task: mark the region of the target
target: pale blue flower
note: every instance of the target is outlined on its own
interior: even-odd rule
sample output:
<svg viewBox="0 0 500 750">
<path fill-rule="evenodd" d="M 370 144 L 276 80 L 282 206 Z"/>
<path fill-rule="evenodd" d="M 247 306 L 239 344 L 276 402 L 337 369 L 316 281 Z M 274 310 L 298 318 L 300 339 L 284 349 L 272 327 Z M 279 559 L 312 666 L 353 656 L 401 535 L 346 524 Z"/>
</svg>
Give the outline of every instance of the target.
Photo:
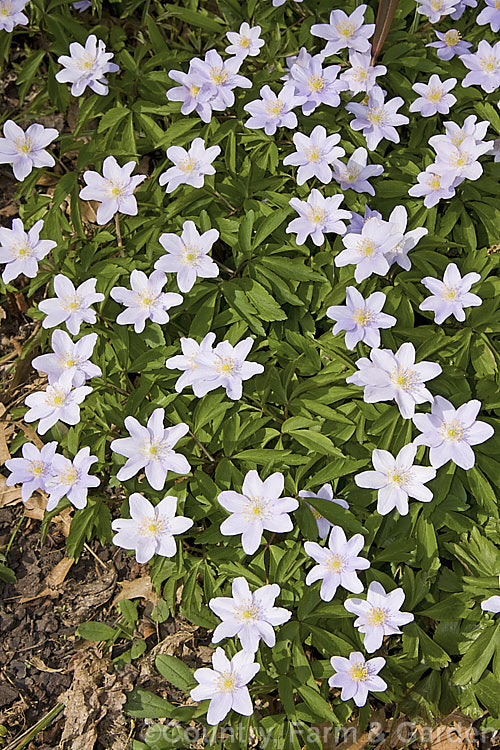
<svg viewBox="0 0 500 750">
<path fill-rule="evenodd" d="M 263 481 L 259 478 L 257 471 L 251 469 L 244 478 L 241 494 L 231 490 L 221 492 L 218 496 L 218 501 L 231 515 L 223 521 L 220 527 L 221 533 L 226 536 L 241 535 L 243 549 L 247 555 L 253 555 L 261 543 L 264 530 L 279 533 L 285 533 L 293 530 L 293 525 L 289 513 L 296 510 L 299 504 L 296 499 L 289 497 L 281 497 L 284 487 L 284 477 L 282 473 L 276 472 Z"/>
<path fill-rule="evenodd" d="M 481 402 L 474 399 L 463 404 L 456 410 L 450 401 L 440 396 L 435 396 L 430 414 L 416 414 L 413 418 L 414 425 L 423 433 L 414 440 L 415 445 L 426 445 L 430 447 L 430 463 L 436 469 L 441 467 L 450 460 L 465 470 L 471 469 L 475 462 L 475 456 L 471 446 L 482 443 L 491 438 L 494 433 L 493 427 L 487 423 L 475 420 L 481 408 Z"/>
<path fill-rule="evenodd" d="M 318 189 L 312 189 L 306 201 L 302 201 L 297 198 L 293 198 L 288 202 L 298 213 L 300 217 L 290 221 L 285 232 L 297 234 L 296 241 L 298 245 L 303 245 L 309 235 L 316 246 L 320 246 L 325 242 L 325 233 L 345 234 L 347 225 L 341 220 L 350 218 L 351 212 L 338 208 L 343 200 L 343 195 L 337 195 L 325 198 Z"/>
<path fill-rule="evenodd" d="M 346 330 L 345 343 L 347 348 L 353 350 L 358 343 L 362 342 L 373 348 L 378 348 L 380 344 L 380 328 L 389 328 L 397 324 L 397 319 L 393 316 L 381 312 L 386 300 L 386 295 L 382 292 L 374 292 L 366 300 L 355 287 L 350 286 L 346 287 L 346 305 L 329 306 L 326 313 L 329 318 L 337 321 L 333 329 L 333 335 Z"/>
<path fill-rule="evenodd" d="M 149 561 L 155 554 L 164 557 L 175 557 L 177 550 L 175 535 L 183 533 L 193 526 L 193 521 L 187 517 L 176 516 L 177 498 L 173 496 L 166 496 L 155 507 L 139 493 L 133 493 L 129 498 L 130 519 L 115 519 L 112 523 L 112 529 L 117 532 L 113 538 L 113 544 L 128 550 L 135 550 L 137 563 L 143 564 Z"/>
<path fill-rule="evenodd" d="M 413 614 L 400 611 L 405 599 L 405 594 L 402 588 L 398 588 L 388 593 L 380 583 L 373 581 L 369 587 L 366 600 L 352 598 L 345 601 L 344 605 L 346 610 L 358 616 L 354 623 L 360 633 L 364 634 L 364 647 L 368 653 L 372 653 L 381 647 L 385 635 L 401 634 L 400 627 L 405 625 L 414 620 Z"/>
<path fill-rule="evenodd" d="M 333 688 L 342 688 L 341 700 L 346 701 L 353 698 L 356 706 L 360 707 L 366 704 L 368 692 L 384 692 L 387 688 L 387 683 L 377 673 L 383 668 L 386 662 L 384 658 L 378 657 L 368 660 L 359 652 L 352 652 L 348 658 L 337 656 L 332 657 L 330 661 L 335 673 L 328 681 L 329 686 Z"/>
<path fill-rule="evenodd" d="M 464 307 L 478 306 L 482 304 L 482 298 L 470 292 L 471 286 L 480 281 L 481 277 L 479 273 L 471 272 L 462 277 L 456 264 L 451 263 L 446 267 L 442 281 L 433 277 L 425 277 L 420 281 L 433 295 L 428 297 L 420 304 L 419 309 L 433 311 L 435 315 L 435 322 L 439 325 L 452 315 L 459 321 L 463 322 L 466 317 Z"/>
<path fill-rule="evenodd" d="M 442 371 L 441 366 L 436 363 L 425 361 L 415 364 L 415 348 L 411 342 L 403 343 L 395 354 L 390 349 L 372 349 L 370 353 L 370 359 L 362 357 L 356 361 L 358 371 L 346 378 L 346 382 L 364 387 L 364 400 L 368 403 L 375 403 L 395 399 L 403 418 L 408 419 L 414 416 L 416 404 L 420 404 L 426 401 L 433 402 L 433 396 L 425 386 L 425 382 L 438 376 Z"/>
<path fill-rule="evenodd" d="M 73 506 L 80 510 L 87 505 L 88 488 L 96 487 L 101 483 L 98 478 L 88 473 L 90 467 L 98 460 L 96 456 L 90 455 L 90 448 L 85 447 L 79 450 L 72 461 L 64 456 L 56 454 L 53 459 L 51 466 L 51 473 L 45 483 L 45 490 L 49 495 L 46 511 L 50 512 L 56 507 L 61 499 L 65 496 Z"/>
<path fill-rule="evenodd" d="M 127 458 L 125 465 L 118 471 L 117 478 L 121 481 L 126 481 L 136 475 L 140 470 L 144 469 L 147 480 L 155 490 L 163 489 L 169 470 L 182 475 L 189 474 L 191 467 L 184 455 L 174 452 L 174 445 L 189 431 L 188 424 L 180 423 L 171 427 L 165 428 L 164 424 L 165 410 L 157 407 L 149 417 L 146 428 L 131 416 L 126 417 L 124 421 L 125 426 L 129 433 L 130 437 L 117 439 L 111 442 L 111 450 Z"/>
<path fill-rule="evenodd" d="M 317 563 L 308 573 L 306 579 L 306 586 L 310 586 L 318 580 L 322 581 L 320 592 L 321 599 L 325 601 L 332 601 L 339 586 L 353 593 L 362 593 L 363 585 L 357 575 L 357 570 L 367 570 L 370 566 L 370 561 L 358 555 L 364 546 L 364 537 L 358 533 L 348 540 L 342 528 L 334 525 L 331 530 L 327 547 L 323 547 L 315 542 L 305 542 L 304 547 L 305 552 Z"/>
<path fill-rule="evenodd" d="M 265 585 L 251 592 L 248 583 L 244 577 L 238 577 L 232 581 L 232 597 L 222 597 L 212 598 L 209 603 L 209 607 L 223 621 L 216 628 L 212 637 L 212 643 L 218 643 L 225 638 L 238 637 L 244 650 L 253 653 L 257 651 L 261 638 L 269 648 L 275 647 L 276 639 L 274 628 L 288 621 L 291 616 L 291 612 L 283 608 L 274 606 L 275 599 L 280 595 L 280 588 L 277 584 Z"/>
</svg>

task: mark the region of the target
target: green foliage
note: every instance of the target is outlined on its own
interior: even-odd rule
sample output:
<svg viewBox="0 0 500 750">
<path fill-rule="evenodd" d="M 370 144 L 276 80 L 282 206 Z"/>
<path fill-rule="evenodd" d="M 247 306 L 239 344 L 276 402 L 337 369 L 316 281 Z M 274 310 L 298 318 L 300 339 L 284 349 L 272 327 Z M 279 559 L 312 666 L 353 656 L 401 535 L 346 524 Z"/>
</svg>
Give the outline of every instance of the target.
<svg viewBox="0 0 500 750">
<path fill-rule="evenodd" d="M 60 424 L 46 435 L 69 457 L 86 445 L 100 460 L 95 470 L 104 482 L 85 508 L 74 513 L 67 545 L 68 556 L 78 557 L 86 540 L 111 543 L 111 519 L 127 513 L 126 496 L 139 491 L 156 503 L 168 494 L 179 498 L 179 512 L 195 521 L 179 543 L 175 559 L 154 558 L 150 573 L 161 600 L 153 616 L 159 622 L 179 612 L 190 621 L 211 631 L 218 621 L 207 605 L 211 597 L 228 595 L 233 578 L 243 575 L 253 588 L 275 582 L 282 587 L 279 604 L 294 612 L 291 621 L 279 629 L 274 649 L 262 645 L 257 658 L 262 668 L 250 686 L 257 712 L 245 725 L 257 734 L 271 732 L 275 748 L 320 747 L 307 731 L 311 724 L 345 725 L 354 709 L 327 686 L 331 657 L 363 648 L 340 589 L 332 603 L 321 602 L 318 584 L 306 588 L 305 578 L 311 564 L 302 542 L 318 538 L 313 516 L 303 499 L 289 535 L 269 535 L 253 557 L 245 556 L 238 537 L 223 537 L 218 528 L 226 516 L 216 498 L 223 489 L 240 490 L 245 472 L 256 468 L 264 478 L 274 471 L 284 472 L 286 496 L 332 483 L 335 496 L 349 501 L 349 511 L 314 498 L 311 506 L 349 534 L 363 533 L 366 543 L 363 553 L 373 564 L 362 580 L 405 589 L 405 609 L 415 613 L 415 621 L 384 643 L 386 693 L 369 700 L 395 703 L 395 709 L 414 718 L 447 714 L 457 707 L 468 716 L 500 718 L 500 625 L 480 610 L 480 602 L 498 591 L 500 522 L 496 493 L 500 474 L 498 311 L 500 284 L 497 274 L 500 215 L 497 173 L 491 159 L 483 159 L 483 178 L 461 184 L 454 199 L 429 210 L 406 192 L 432 158 L 427 138 L 443 129 L 442 119 L 413 116 L 398 147 L 384 140 L 369 159 L 385 167 L 369 205 L 386 217 L 401 202 L 409 213 L 409 229 L 425 226 L 429 232 L 411 253 L 411 271 L 391 270 L 387 278 L 371 277 L 360 288 L 365 297 L 376 289 L 388 295 L 384 311 L 397 317 L 398 325 L 382 334 L 383 346 L 395 350 L 406 341 L 414 342 L 418 360 L 438 361 L 444 373 L 432 383 L 432 390 L 459 405 L 473 397 L 482 400 L 482 418 L 497 428 L 496 437 L 476 448 L 476 465 L 469 473 L 448 463 L 429 484 L 435 499 L 426 505 L 411 500 L 409 516 L 376 514 L 376 493 L 356 487 L 354 475 L 371 467 L 371 453 L 376 447 L 396 453 L 417 434 L 392 403 L 365 404 L 361 389 L 344 382 L 367 348 L 347 351 L 342 334 L 333 337 L 327 307 L 344 302 L 346 286 L 354 284 L 353 267 L 335 268 L 332 258 L 343 248 L 340 238 L 330 234 L 322 246 L 298 245 L 285 230 L 294 213 L 288 204 L 290 197 L 305 198 L 315 183 L 297 187 L 292 170 L 281 165 L 293 148 L 291 131 L 282 130 L 274 137 L 244 127 L 244 107 L 266 83 L 279 87 L 287 56 L 322 47 L 308 32 L 312 22 L 327 20 L 331 2 L 310 0 L 273 9 L 270 0 L 159 3 L 125 0 L 78 16 L 67 2 L 36 0 L 29 5 L 30 26 L 15 28 L 21 51 L 13 60 L 22 109 L 9 115 L 25 126 L 43 116 L 62 118 L 55 189 L 45 190 L 38 169 L 17 188 L 21 217 L 28 226 L 43 217 L 45 236 L 59 243 L 34 280 L 17 281 L 1 292 L 21 291 L 30 302 L 33 319 L 43 319 L 36 305 L 43 293 L 52 297 L 52 278 L 62 272 L 78 284 L 93 276 L 105 295 L 94 330 L 99 336 L 93 360 L 103 371 L 83 405 L 81 423 L 70 428 Z M 120 307 L 108 296 L 113 286 L 126 285 L 134 267 L 149 273 L 162 252 L 158 239 L 162 232 L 178 233 L 189 218 L 203 231 L 217 227 L 221 236 L 211 253 L 220 266 L 219 278 L 198 281 L 164 327 L 148 322 L 142 335 L 115 323 Z M 226 31 L 246 20 L 261 26 L 266 45 L 258 58 L 247 58 L 241 71 L 253 81 L 253 90 L 238 89 L 235 106 L 206 125 L 194 114 L 184 118 L 166 96 L 171 68 L 187 70 L 189 60 L 212 47 L 223 51 Z M 242 400 L 232 403 L 220 389 L 198 400 L 189 388 L 178 394 L 174 388 L 179 373 L 165 368 L 165 359 L 180 353 L 180 336 L 200 339 L 210 331 L 234 344 L 249 335 L 256 339 L 251 358 L 265 365 L 264 373 L 245 382 Z M 124 461 L 108 447 L 112 439 L 125 436 L 123 421 L 130 414 L 144 424 L 157 406 L 165 408 L 169 423 L 187 422 L 191 430 L 178 445 L 193 467 L 186 479 L 169 474 L 164 492 L 154 492 L 144 478 L 132 478 L 121 488 L 115 474 Z M 416 97 L 410 86 L 434 73 L 463 79 L 465 69 L 457 58 L 445 64 L 423 45 L 435 38 L 432 30 L 408 0 L 401 4 L 380 60 L 388 69 L 383 86 L 409 103 Z M 108 153 L 123 161 L 134 159 L 149 178 L 137 189 L 138 216 L 119 216 L 122 247 L 113 222 L 103 227 L 92 222 L 79 196 L 83 170 L 99 169 Z M 83 41 L 93 32 L 113 51 L 121 72 L 109 75 L 110 94 L 99 97 L 88 90 L 76 101 L 54 77 L 69 41 Z M 449 319 L 440 327 L 417 308 L 427 293 L 419 281 L 426 275 L 440 277 L 451 259 L 463 272 L 478 271 L 482 279 L 473 289 L 483 300 L 483 306 L 469 310 L 463 325 Z M 164 152 L 171 145 L 187 146 L 196 136 L 222 148 L 215 172 L 199 190 L 183 186 L 167 197 L 157 178 L 170 164 Z M 130 716 L 204 722 L 206 705 L 178 706 L 143 690 L 134 690 L 125 706 Z M 83 622 L 77 634 L 112 645 L 120 637 L 132 644 L 117 664 L 139 657 L 146 645 L 134 636 L 136 614 L 123 602 L 117 626 Z M 494 97 L 460 86 L 450 119 L 461 123 L 470 113 L 491 121 L 490 133 L 500 135 L 500 120 Z M 317 124 L 340 134 L 348 156 L 365 141 L 348 126 L 352 117 L 342 108 L 320 107 L 298 126 L 307 133 Z M 155 664 L 167 682 L 186 693 L 195 683 L 191 669 L 173 656 L 160 655 Z M 467 11 L 456 26 L 473 45 L 493 35 Z M 172 726 L 171 735 L 133 743 L 137 749 L 183 746 Z M 365 196 L 346 190 L 343 207 L 363 214 Z M 0 55 L 7 61 L 10 36 L 0 31 Z M 39 333 L 41 350 L 49 351 L 50 330 Z M 377 2 L 370 0 L 367 21 L 373 20 Z M 328 196 L 340 191 L 333 182 L 322 191 Z M 428 463 L 426 449 L 419 448 L 417 462 Z M 25 409 L 17 405 L 12 414 L 21 419 Z M 166 291 L 178 291 L 173 275 Z M 357 3 L 351 0 L 341 6 L 351 11 Z M 0 562 L 0 578 L 11 575 Z M 231 640 L 230 656 L 240 647 Z"/>
</svg>

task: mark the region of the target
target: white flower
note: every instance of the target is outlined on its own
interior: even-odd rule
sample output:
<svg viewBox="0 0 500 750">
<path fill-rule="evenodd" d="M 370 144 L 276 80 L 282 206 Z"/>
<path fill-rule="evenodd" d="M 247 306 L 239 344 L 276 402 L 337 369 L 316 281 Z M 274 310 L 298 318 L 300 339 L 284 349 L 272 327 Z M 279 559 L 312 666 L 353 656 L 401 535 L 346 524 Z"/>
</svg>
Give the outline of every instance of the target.
<svg viewBox="0 0 500 750">
<path fill-rule="evenodd" d="M 377 76 L 383 75 L 387 72 L 387 68 L 383 65 L 372 66 L 371 61 L 371 52 L 360 53 L 350 48 L 349 53 L 349 62 L 351 66 L 348 70 L 341 74 L 340 79 L 349 85 L 349 90 L 354 94 L 361 92 L 361 91 L 368 92 L 376 85 L 376 80 Z"/>
<path fill-rule="evenodd" d="M 53 353 L 45 354 L 32 359 L 32 366 L 38 370 L 48 374 L 49 384 L 53 384 L 67 371 L 72 372 L 72 387 L 78 387 L 84 384 L 87 379 L 101 376 L 102 372 L 100 368 L 89 361 L 98 338 L 95 332 L 82 337 L 78 342 L 74 343 L 65 331 L 58 329 L 53 332 L 51 342 Z"/>
<path fill-rule="evenodd" d="M 434 399 L 429 390 L 424 385 L 427 380 L 435 378 L 443 371 L 439 364 L 427 361 L 423 361 L 415 364 L 415 348 L 410 342 L 406 342 L 394 353 L 388 349 L 371 349 L 370 358 L 361 358 L 355 362 L 359 370 L 351 376 L 346 378 L 346 382 L 365 387 L 364 394 L 365 403 L 374 403 L 394 399 L 399 407 L 401 415 L 407 420 L 415 415 L 415 405 L 428 401 L 432 403 Z"/>
<path fill-rule="evenodd" d="M 288 621 L 292 613 L 285 609 L 274 606 L 274 601 L 280 593 L 280 587 L 276 584 L 263 586 L 251 594 L 248 583 L 244 577 L 238 577 L 232 583 L 232 598 L 226 597 L 218 597 L 210 600 L 209 605 L 212 610 L 223 622 L 216 627 L 212 639 L 215 644 L 226 638 L 230 638 L 237 635 L 244 650 L 253 653 L 257 651 L 261 638 L 271 648 L 275 645 L 276 639 L 273 628 Z"/>
<path fill-rule="evenodd" d="M 10 33 L 16 25 L 26 25 L 28 22 L 28 17 L 22 12 L 27 4 L 27 0 L 0 0 L 0 29 Z"/>
<path fill-rule="evenodd" d="M 184 293 L 190 291 L 198 277 L 203 278 L 216 278 L 220 273 L 217 265 L 208 255 L 214 243 L 219 237 L 218 230 L 212 229 L 200 235 L 193 221 L 184 221 L 181 237 L 172 233 L 163 233 L 158 240 L 167 253 L 155 262 L 154 268 L 167 273 L 172 272 L 177 273 L 177 283 L 180 291 Z"/>
<path fill-rule="evenodd" d="M 177 498 L 173 496 L 166 496 L 158 505 L 154 506 L 145 498 L 138 493 L 134 493 L 129 497 L 130 519 L 115 519 L 112 523 L 112 529 L 118 532 L 113 538 L 113 544 L 128 550 L 135 550 L 137 562 L 141 564 L 148 562 L 155 554 L 166 557 L 175 557 L 177 547 L 174 536 L 183 533 L 192 527 L 193 523 L 191 519 L 181 516 L 176 516 Z"/>
<path fill-rule="evenodd" d="M 212 657 L 213 669 L 202 668 L 195 671 L 194 676 L 199 685 L 192 690 L 190 694 L 192 699 L 196 701 L 210 700 L 207 716 L 207 722 L 211 725 L 218 724 L 228 714 L 231 709 L 244 716 L 250 716 L 253 712 L 253 708 L 247 685 L 260 669 L 260 665 L 254 661 L 255 655 L 246 651 L 240 651 L 229 662 L 222 648 L 217 648 Z"/>
<path fill-rule="evenodd" d="M 79 193 L 81 199 L 100 201 L 101 205 L 97 209 L 97 222 L 101 225 L 105 224 L 118 212 L 133 216 L 137 215 L 137 203 L 133 193 L 137 186 L 146 179 L 146 175 L 137 175 L 132 177 L 131 174 L 136 165 L 134 161 L 128 162 L 121 168 L 114 156 L 109 156 L 104 159 L 103 166 L 103 176 L 94 171 L 87 171 L 82 175 L 86 185 Z"/>
<path fill-rule="evenodd" d="M 0 139 L 0 164 L 12 164 L 13 172 L 16 179 L 22 181 L 29 175 L 34 167 L 52 167 L 56 164 L 53 157 L 45 148 L 58 137 L 59 133 L 55 128 L 45 128 L 40 124 L 33 124 L 24 131 L 15 123 L 11 120 L 7 120 L 4 124 L 3 129 L 4 137 Z"/>
<path fill-rule="evenodd" d="M 430 502 L 433 497 L 432 491 L 423 485 L 436 477 L 436 472 L 435 468 L 413 465 L 417 450 L 417 446 L 412 442 L 401 449 L 396 458 L 388 451 L 375 449 L 372 454 L 372 461 L 375 471 L 365 471 L 355 476 L 355 482 L 360 487 L 378 489 L 378 501 L 377 510 L 381 515 L 385 515 L 395 508 L 402 515 L 408 515 L 408 498 L 412 497 L 422 502 Z"/>
<path fill-rule="evenodd" d="M 96 322 L 96 313 L 91 307 L 92 303 L 103 301 L 104 295 L 95 291 L 97 280 L 93 278 L 86 280 L 76 290 L 71 280 L 59 273 L 54 279 L 53 285 L 56 297 L 41 301 L 38 308 L 47 315 L 42 324 L 43 328 L 52 328 L 65 322 L 70 333 L 75 335 L 79 332 L 82 321 L 92 324 Z"/>
<path fill-rule="evenodd" d="M 280 497 L 284 487 L 284 475 L 276 471 L 263 482 L 254 469 L 246 474 L 243 484 L 241 494 L 233 491 L 224 491 L 219 494 L 218 501 L 231 515 L 222 522 L 220 529 L 223 535 L 242 535 L 242 545 L 246 554 L 251 555 L 255 553 L 261 542 L 263 531 L 266 530 L 277 533 L 283 533 L 293 530 L 293 524 L 289 514 L 298 508 L 298 501 L 290 497 Z"/>
<path fill-rule="evenodd" d="M 292 138 L 297 150 L 293 153 L 288 155 L 283 161 L 284 165 L 298 166 L 297 177 L 297 184 L 301 185 L 312 177 L 316 177 L 325 184 L 329 183 L 332 178 L 332 170 L 330 166 L 337 158 L 346 154 L 343 148 L 336 145 L 340 140 L 340 134 L 327 135 L 326 130 L 322 125 L 317 125 L 312 131 L 309 137 L 301 133 L 295 133 Z"/>
<path fill-rule="evenodd" d="M 358 533 L 348 540 L 342 528 L 334 525 L 331 530 L 327 548 L 313 542 L 305 542 L 304 547 L 305 551 L 318 564 L 311 569 L 306 578 L 306 585 L 309 586 L 318 580 L 322 580 L 320 595 L 324 601 L 332 601 L 339 585 L 353 593 L 362 593 L 363 585 L 357 575 L 356 570 L 367 570 L 370 566 L 369 560 L 358 556 L 364 545 L 364 537 Z"/>
<path fill-rule="evenodd" d="M 12 230 L 5 227 L 0 227 L 0 264 L 5 262 L 6 266 L 2 274 L 2 280 L 6 284 L 23 274 L 30 278 L 34 278 L 38 271 L 38 262 L 42 259 L 58 244 L 51 240 L 40 240 L 39 236 L 44 224 L 43 220 L 37 221 L 27 233 L 21 219 L 17 218 L 12 221 Z"/>
<path fill-rule="evenodd" d="M 337 671 L 328 681 L 329 687 L 342 688 L 341 700 L 346 701 L 353 698 L 356 705 L 360 707 L 365 705 L 369 691 L 380 692 L 387 690 L 387 683 L 377 673 L 382 669 L 386 662 L 384 658 L 379 657 L 366 661 L 363 655 L 359 652 L 352 652 L 348 659 L 343 657 L 335 656 L 331 658 L 331 665 Z"/>
<path fill-rule="evenodd" d="M 65 372 L 60 379 L 52 385 L 48 385 L 46 390 L 33 393 L 26 397 L 25 403 L 29 408 L 23 419 L 28 422 L 40 420 L 36 431 L 41 435 L 45 434 L 59 420 L 70 425 L 76 425 L 80 420 L 80 410 L 79 406 L 85 398 L 93 389 L 88 386 L 72 388 L 72 372 Z"/>
<path fill-rule="evenodd" d="M 400 611 L 405 599 L 404 589 L 399 588 L 387 593 L 382 585 L 377 582 L 372 582 L 369 587 L 366 600 L 352 598 L 345 601 L 344 606 L 347 611 L 359 615 L 354 623 L 360 633 L 365 634 L 364 647 L 368 653 L 372 653 L 382 646 L 383 636 L 401 633 L 400 627 L 414 620 L 413 614 Z"/>
<path fill-rule="evenodd" d="M 127 308 L 117 316 L 116 322 L 120 325 L 134 324 L 135 333 L 141 333 L 144 329 L 146 320 L 150 319 L 153 323 L 164 324 L 170 320 L 168 311 L 171 307 L 179 305 L 183 302 L 183 297 L 175 292 L 165 293 L 162 290 L 166 282 L 166 276 L 162 271 L 156 270 L 148 277 L 141 271 L 134 269 L 131 274 L 130 279 L 131 291 L 124 287 L 114 287 L 110 292 L 111 298 Z"/>
<path fill-rule="evenodd" d="M 107 53 L 105 44 L 102 40 L 98 41 L 95 34 L 91 34 L 87 39 L 84 47 L 79 42 L 74 42 L 69 45 L 70 56 L 65 55 L 58 57 L 58 62 L 65 67 L 56 74 L 56 80 L 62 83 L 71 82 L 71 94 L 76 97 L 80 96 L 88 85 L 96 94 L 104 95 L 108 93 L 107 79 L 104 74 L 110 72 L 118 72 L 119 66 L 110 61 L 114 53 Z"/>
<path fill-rule="evenodd" d="M 197 391 L 197 372 L 201 366 L 201 359 L 203 354 L 212 352 L 212 348 L 216 338 L 216 333 L 209 332 L 203 339 L 199 345 L 194 339 L 181 337 L 180 342 L 183 354 L 174 356 L 166 360 L 165 366 L 169 369 L 175 369 L 183 371 L 183 373 L 176 382 L 175 387 L 176 392 L 180 392 L 188 385 L 192 385 L 194 394 L 198 397 L 205 394 Z"/>
<path fill-rule="evenodd" d="M 291 221 L 286 228 L 286 233 L 296 233 L 296 242 L 299 246 L 304 244 L 309 235 L 315 245 L 320 246 L 325 242 L 325 233 L 334 233 L 343 235 L 346 231 L 346 226 L 342 219 L 350 219 L 351 212 L 338 208 L 343 200 L 343 195 L 337 195 L 325 198 L 317 189 L 312 189 L 306 201 L 302 201 L 297 198 L 293 198 L 288 202 L 300 216 Z"/>
<path fill-rule="evenodd" d="M 220 146 L 213 146 L 206 149 L 204 140 L 196 137 L 188 150 L 178 146 L 171 146 L 166 153 L 168 158 L 175 164 L 160 176 L 159 181 L 160 185 L 166 185 L 166 193 L 171 193 L 182 184 L 187 184 L 200 189 L 204 183 L 205 175 L 215 175 L 215 169 L 211 164 L 221 151 Z"/>
<path fill-rule="evenodd" d="M 176 444 L 189 430 L 188 425 L 181 423 L 169 428 L 164 428 L 164 409 L 159 408 L 154 410 L 148 420 L 146 427 L 142 426 L 134 417 L 129 416 L 124 419 L 125 426 L 131 437 L 113 440 L 111 444 L 111 450 L 127 458 L 127 461 L 117 474 L 117 478 L 121 481 L 125 481 L 136 475 L 141 469 L 145 470 L 146 478 L 154 489 L 162 490 L 169 470 L 179 474 L 188 474 L 191 468 L 186 458 L 181 454 L 176 453 L 173 449 Z"/>
<path fill-rule="evenodd" d="M 187 359 L 183 357 L 175 357 L 167 360 L 166 365 L 169 369 L 182 369 L 188 371 L 177 382 L 175 387 L 178 392 L 186 385 L 192 384 L 195 395 L 200 398 L 221 385 L 230 399 L 237 400 L 242 397 L 242 385 L 244 381 L 264 371 L 264 366 L 258 363 L 245 360 L 254 344 L 252 337 L 247 337 L 234 346 L 227 341 L 222 341 L 212 350 L 212 345 L 216 334 L 207 334 L 198 350 L 195 341 L 193 347 L 190 339 L 181 339 L 181 346 L 186 348 Z"/>
<path fill-rule="evenodd" d="M 418 99 L 411 103 L 409 109 L 410 112 L 420 112 L 423 117 L 428 117 L 437 113 L 444 114 L 448 113 L 457 100 L 453 94 L 449 93 L 455 86 L 457 82 L 457 78 L 450 78 L 443 82 L 438 75 L 434 74 L 430 77 L 428 84 L 421 83 L 417 83 L 412 86 L 413 90 L 420 95 Z"/>
<path fill-rule="evenodd" d="M 243 22 L 240 27 L 239 32 L 227 32 L 226 36 L 231 43 L 225 50 L 227 54 L 236 56 L 242 58 L 249 56 L 256 56 L 260 53 L 260 48 L 265 44 L 264 40 L 260 39 L 261 26 L 257 25 L 251 28 L 247 22 Z"/>
</svg>

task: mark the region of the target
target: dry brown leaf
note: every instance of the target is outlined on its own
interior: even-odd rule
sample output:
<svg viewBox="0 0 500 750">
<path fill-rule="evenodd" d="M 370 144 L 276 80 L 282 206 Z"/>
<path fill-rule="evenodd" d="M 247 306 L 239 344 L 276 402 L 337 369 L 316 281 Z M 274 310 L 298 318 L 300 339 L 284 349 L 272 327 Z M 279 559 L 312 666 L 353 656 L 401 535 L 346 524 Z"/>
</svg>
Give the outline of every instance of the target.
<svg viewBox="0 0 500 750">
<path fill-rule="evenodd" d="M 80 201 L 81 218 L 84 223 L 96 223 L 97 219 L 96 212 L 97 205 L 98 205 L 96 201 Z"/>
<path fill-rule="evenodd" d="M 2 465 L 11 458 L 7 443 L 6 436 L 6 432 L 5 430 L 6 424 L 0 421 L 0 465 Z"/>
<path fill-rule="evenodd" d="M 22 430 L 27 438 L 40 450 L 43 448 L 44 444 L 34 429 L 34 428 L 27 424 L 18 421 L 13 423 L 16 427 Z"/>
<path fill-rule="evenodd" d="M 65 556 L 55 566 L 46 577 L 46 583 L 49 588 L 56 588 L 63 583 L 69 571 L 74 563 L 74 559 Z"/>
<path fill-rule="evenodd" d="M 30 497 L 25 504 L 25 508 L 24 515 L 29 518 L 36 520 L 42 521 L 44 517 L 48 496 L 40 491 L 38 491 Z M 61 530 L 65 537 L 68 537 L 71 524 L 71 519 L 73 508 L 68 506 L 51 519 L 51 523 L 55 524 L 56 528 Z"/>
<path fill-rule="evenodd" d="M 58 669 L 48 667 L 40 658 L 35 655 L 29 656 L 29 662 L 31 666 L 33 666 L 40 671 L 48 673 L 61 673 L 65 671 L 62 668 Z"/>
<path fill-rule="evenodd" d="M 6 478 L 2 475 L 0 475 L 0 508 L 9 506 L 14 505 L 21 501 L 21 488 L 16 486 L 12 487 L 8 487 L 6 484 Z"/>
<path fill-rule="evenodd" d="M 101 658 L 92 651 L 78 652 L 73 662 L 74 673 L 71 687 L 58 698 L 65 706 L 64 716 L 66 720 L 60 744 L 60 750 L 93 750 L 99 740 L 108 750 L 126 750 L 129 746 L 127 731 L 123 721 L 123 706 L 126 700 L 124 686 L 114 672 L 110 660 Z"/>
<path fill-rule="evenodd" d="M 130 580 L 122 581 L 117 582 L 120 585 L 121 589 L 113 601 L 113 606 L 124 599 L 131 600 L 129 599 L 143 598 L 156 604 L 158 597 L 156 593 L 153 590 L 151 579 L 149 575 Z"/>
</svg>

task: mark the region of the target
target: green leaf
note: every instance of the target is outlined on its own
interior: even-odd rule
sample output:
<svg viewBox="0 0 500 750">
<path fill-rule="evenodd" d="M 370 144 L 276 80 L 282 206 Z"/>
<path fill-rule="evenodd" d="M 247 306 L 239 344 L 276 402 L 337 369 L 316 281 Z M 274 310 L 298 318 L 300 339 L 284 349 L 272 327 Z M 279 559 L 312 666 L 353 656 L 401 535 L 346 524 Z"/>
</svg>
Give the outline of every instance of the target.
<svg viewBox="0 0 500 750">
<path fill-rule="evenodd" d="M 206 15 L 196 11 L 181 7 L 174 7 L 168 4 L 166 13 L 176 17 L 187 23 L 190 26 L 198 27 L 210 32 L 219 33 L 224 33 L 224 27 L 211 16 Z"/>
<path fill-rule="evenodd" d="M 500 638 L 500 622 L 496 626 L 492 626 L 483 632 L 478 637 L 462 659 L 458 668 L 453 675 L 453 682 L 458 685 L 464 685 L 470 682 L 477 682 L 487 667 L 495 651 L 497 639 Z"/>
<path fill-rule="evenodd" d="M 335 715 L 331 709 L 327 701 L 322 697 L 320 693 L 308 685 L 301 685 L 296 688 L 298 692 L 304 701 L 317 717 L 326 721 L 335 721 Z"/>
<path fill-rule="evenodd" d="M 116 632 L 114 628 L 103 623 L 90 621 L 91 622 L 85 622 L 80 624 L 76 632 L 77 635 L 87 640 L 98 641 L 104 641 L 113 638 Z"/>
<path fill-rule="evenodd" d="M 155 663 L 156 667 L 165 679 L 173 685 L 178 688 L 185 691 L 193 684 L 194 680 L 192 670 L 182 661 L 176 657 L 165 654 L 161 654 L 156 658 Z"/>
<path fill-rule="evenodd" d="M 170 716 L 176 707 L 170 703 L 151 692 L 137 688 L 127 695 L 127 700 L 124 709 L 125 713 L 135 718 L 165 718 Z"/>
<path fill-rule="evenodd" d="M 254 247 L 256 248 L 261 244 L 283 223 L 287 216 L 289 216 L 291 212 L 291 208 L 287 208 L 283 209 L 276 209 L 266 217 L 256 222 L 256 233 L 254 239 Z"/>
<path fill-rule="evenodd" d="M 342 451 L 334 445 L 330 439 L 319 432 L 311 430 L 299 429 L 301 430 L 292 430 L 288 433 L 302 445 L 311 450 L 327 456 L 343 456 Z"/>
</svg>

